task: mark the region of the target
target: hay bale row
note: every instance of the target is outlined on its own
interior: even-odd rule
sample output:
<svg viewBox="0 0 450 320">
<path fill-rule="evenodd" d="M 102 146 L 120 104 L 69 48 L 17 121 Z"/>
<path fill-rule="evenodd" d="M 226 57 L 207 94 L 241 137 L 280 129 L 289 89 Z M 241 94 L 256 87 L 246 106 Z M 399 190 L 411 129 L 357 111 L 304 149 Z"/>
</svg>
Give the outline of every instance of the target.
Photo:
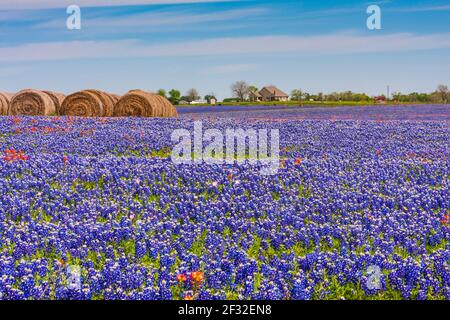
<svg viewBox="0 0 450 320">
<path fill-rule="evenodd" d="M 110 94 L 99 90 L 90 89 L 77 92 L 66 97 L 62 94 L 50 91 L 43 91 L 28 89 L 21 91 L 14 96 L 4 93 L 0 93 L 0 111 L 2 115 L 25 115 L 32 116 L 41 115 L 46 116 L 56 114 L 66 116 L 97 117 L 122 117 L 126 116 L 143 117 L 177 117 L 178 115 L 175 107 L 165 98 L 156 94 L 151 93 L 140 90 L 131 90 L 122 97 L 114 94 Z"/>
<path fill-rule="evenodd" d="M 68 96 L 64 101 L 61 110 L 61 115 L 99 117 L 125 117 L 129 116 L 138 117 L 177 117 L 178 115 L 174 106 L 165 98 L 158 95 L 140 90 L 131 90 L 122 97 L 114 94 L 110 94 L 97 90 L 84 90 Z"/>
</svg>

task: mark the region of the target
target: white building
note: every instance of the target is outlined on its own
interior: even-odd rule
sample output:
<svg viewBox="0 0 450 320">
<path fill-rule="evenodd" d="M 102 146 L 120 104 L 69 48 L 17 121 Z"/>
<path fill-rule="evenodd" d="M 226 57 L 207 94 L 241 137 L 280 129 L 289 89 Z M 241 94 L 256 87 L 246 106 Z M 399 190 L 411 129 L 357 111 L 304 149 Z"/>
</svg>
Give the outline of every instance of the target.
<svg viewBox="0 0 450 320">
<path fill-rule="evenodd" d="M 195 100 L 189 103 L 192 105 L 199 104 L 208 104 L 208 101 L 206 100 Z"/>
</svg>

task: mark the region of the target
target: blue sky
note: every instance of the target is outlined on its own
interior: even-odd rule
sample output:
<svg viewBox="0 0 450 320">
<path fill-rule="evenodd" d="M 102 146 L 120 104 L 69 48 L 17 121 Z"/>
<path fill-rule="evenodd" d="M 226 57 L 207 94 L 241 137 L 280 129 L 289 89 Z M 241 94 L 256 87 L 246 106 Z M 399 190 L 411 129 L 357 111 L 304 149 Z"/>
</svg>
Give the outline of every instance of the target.
<svg viewBox="0 0 450 320">
<path fill-rule="evenodd" d="M 29 87 L 59 91 L 67 93 L 91 87 L 121 94 L 132 88 L 151 90 L 176 88 L 184 92 L 194 86 L 202 95 L 214 93 L 221 99 L 230 96 L 230 84 L 237 80 L 244 80 L 259 87 L 273 83 L 288 93 L 297 87 L 312 93 L 348 90 L 377 94 L 384 93 L 388 84 L 392 91 L 433 91 L 439 83 L 450 84 L 450 1 L 350 1 L 248 0 L 236 1 L 180 0 L 155 1 L 149 0 L 0 0 L 0 91 L 14 92 Z M 81 6 L 82 30 L 68 30 L 66 26 L 66 8 L 70 3 Z M 372 4 L 378 4 L 382 11 L 382 30 L 367 30 L 367 7 Z"/>
</svg>

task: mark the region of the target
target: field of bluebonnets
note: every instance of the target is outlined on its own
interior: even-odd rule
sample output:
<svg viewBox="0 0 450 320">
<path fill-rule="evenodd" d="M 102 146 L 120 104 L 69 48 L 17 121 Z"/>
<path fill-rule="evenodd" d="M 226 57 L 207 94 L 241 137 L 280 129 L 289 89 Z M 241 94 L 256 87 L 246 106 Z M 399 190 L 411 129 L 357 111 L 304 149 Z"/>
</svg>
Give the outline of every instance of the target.
<svg viewBox="0 0 450 320">
<path fill-rule="evenodd" d="M 367 113 L 350 108 L 342 109 L 331 108 L 318 114 L 313 110 L 264 110 L 242 111 L 245 117 L 238 117 L 239 111 L 227 112 L 229 118 L 185 111 L 180 119 L 90 119 L 55 117 L 0 117 L 0 230 L 0 298 L 9 299 L 450 299 L 450 146 L 450 110 L 448 106 L 419 106 L 394 109 L 366 107 Z M 280 128 L 281 161 L 278 175 L 262 176 L 258 167 L 247 164 L 223 165 L 173 165 L 170 156 L 172 130 L 180 128 L 193 129 L 193 118 L 204 117 L 204 127 L 224 128 Z M 71 272 L 77 267 L 81 274 L 78 287 L 72 285 Z"/>
</svg>

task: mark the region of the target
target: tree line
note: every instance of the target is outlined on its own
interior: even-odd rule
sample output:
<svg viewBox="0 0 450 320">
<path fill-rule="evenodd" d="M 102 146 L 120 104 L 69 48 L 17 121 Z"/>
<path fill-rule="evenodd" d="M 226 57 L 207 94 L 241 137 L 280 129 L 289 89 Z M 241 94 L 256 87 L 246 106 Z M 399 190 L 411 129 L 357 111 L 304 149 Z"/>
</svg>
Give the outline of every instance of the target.
<svg viewBox="0 0 450 320">
<path fill-rule="evenodd" d="M 190 103 L 201 99 L 201 97 L 197 89 L 193 88 L 192 88 L 187 91 L 185 95 L 183 96 L 179 90 L 175 89 L 173 89 L 167 92 L 165 89 L 159 89 L 156 93 L 168 99 L 172 104 L 177 105 L 181 103 L 179 102 L 186 102 Z M 216 99 L 215 94 L 211 93 L 206 95 L 202 98 L 209 103 L 210 103 L 212 99 Z"/>
<path fill-rule="evenodd" d="M 435 103 L 448 103 L 450 98 L 448 86 L 444 85 L 439 85 L 435 91 L 431 93 L 419 93 L 415 92 L 407 94 L 404 94 L 400 92 L 396 92 L 392 94 L 392 99 L 397 102 L 412 102 Z"/>
<path fill-rule="evenodd" d="M 420 93 L 414 92 L 406 94 L 399 92 L 394 92 L 389 99 L 384 95 L 376 97 L 371 97 L 365 93 L 357 93 L 350 91 L 325 93 L 321 92 L 314 94 L 309 93 L 300 89 L 295 89 L 290 92 L 290 100 L 299 102 L 316 101 L 330 102 L 337 101 L 362 102 L 369 102 L 375 100 L 389 100 L 401 103 L 409 102 L 428 103 L 448 103 L 450 99 L 449 87 L 445 85 L 439 85 L 435 91 L 430 93 Z M 257 86 L 251 85 L 244 81 L 238 81 L 230 85 L 232 97 L 223 99 L 224 102 L 236 102 L 255 101 L 255 94 L 260 91 Z M 198 89 L 191 88 L 183 96 L 179 90 L 175 89 L 168 91 L 162 89 L 158 90 L 158 94 L 170 100 L 175 106 L 182 102 L 190 103 L 201 99 Z M 216 99 L 214 92 L 204 96 L 203 99 L 210 104 L 212 98 Z"/>
</svg>

